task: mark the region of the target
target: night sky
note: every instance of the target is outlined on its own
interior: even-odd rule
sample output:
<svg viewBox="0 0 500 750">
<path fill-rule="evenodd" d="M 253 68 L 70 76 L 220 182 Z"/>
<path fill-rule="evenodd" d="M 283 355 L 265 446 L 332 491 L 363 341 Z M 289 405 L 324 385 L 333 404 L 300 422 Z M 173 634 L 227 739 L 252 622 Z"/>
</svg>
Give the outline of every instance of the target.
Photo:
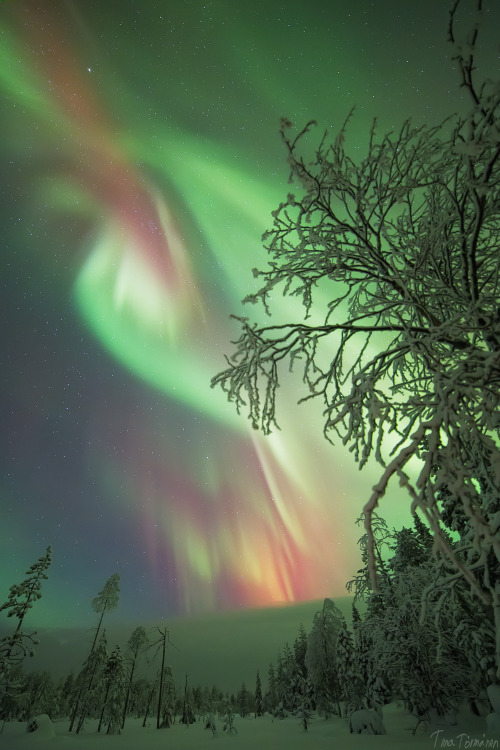
<svg viewBox="0 0 500 750">
<path fill-rule="evenodd" d="M 279 117 L 286 116 L 301 127 L 312 117 L 320 123 L 314 140 L 327 128 L 334 134 L 355 105 L 348 143 L 354 155 L 363 153 L 372 119 L 378 117 L 380 134 L 407 119 L 434 124 L 463 106 L 446 41 L 449 2 L 442 0 L 370 2 L 366 0 L 252 1 L 128 0 L 104 3 L 100 0 L 10 0 L 0 3 L 2 115 L 0 125 L 2 240 L 1 345 L 0 599 L 51 543 L 54 560 L 43 598 L 30 615 L 32 624 L 67 626 L 94 621 L 90 602 L 113 572 L 121 574 L 120 618 L 140 620 L 300 602 L 345 594 L 345 584 L 359 566 L 356 520 L 377 476 L 375 466 L 360 472 L 343 446 L 330 447 L 322 436 L 321 404 L 295 405 L 301 393 L 298 377 L 284 375 L 279 412 L 282 431 L 265 439 L 209 385 L 238 331 L 229 313 L 265 318 L 257 307 L 244 308 L 239 301 L 257 286 L 251 269 L 267 262 L 259 236 L 272 222 L 271 213 L 290 190 L 284 150 L 279 138 Z M 409 523 L 408 501 L 393 490 L 381 510 L 390 524 Z M 279 316 L 301 316 L 297 302 L 277 297 L 272 303 Z M 489 34 L 499 27 L 498 8 L 487 16 L 485 42 L 492 60 L 497 51 Z"/>
</svg>

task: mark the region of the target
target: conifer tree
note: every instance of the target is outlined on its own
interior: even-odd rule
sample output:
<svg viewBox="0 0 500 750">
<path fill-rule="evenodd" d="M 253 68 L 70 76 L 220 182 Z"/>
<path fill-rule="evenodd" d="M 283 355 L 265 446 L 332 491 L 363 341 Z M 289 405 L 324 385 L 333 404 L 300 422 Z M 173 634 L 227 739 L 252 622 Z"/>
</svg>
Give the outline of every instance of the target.
<svg viewBox="0 0 500 750">
<path fill-rule="evenodd" d="M 387 565 L 390 572 L 390 591 L 380 591 L 366 600 L 368 605 L 364 622 L 355 627 L 366 649 L 363 658 L 369 661 L 366 678 L 366 695 L 370 703 L 383 703 L 389 688 L 402 699 L 407 709 L 420 718 L 428 718 L 433 712 L 442 715 L 453 709 L 463 700 L 478 692 L 481 669 L 470 669 L 474 662 L 471 652 L 470 612 L 467 605 L 472 603 L 471 594 L 460 575 L 453 574 L 448 585 L 443 585 L 442 561 L 438 561 L 432 554 L 432 538 L 425 526 L 416 521 L 413 529 L 393 530 L 390 546 L 394 553 Z M 491 622 L 489 637 L 491 658 L 493 662 L 493 630 Z M 372 674 L 377 674 L 378 684 L 371 679 Z"/>
<path fill-rule="evenodd" d="M 264 705 L 262 693 L 261 679 L 260 676 L 259 671 L 257 671 L 256 679 L 255 698 L 255 717 L 263 715 L 264 711 Z"/>
<path fill-rule="evenodd" d="M 373 513 L 371 520 L 372 548 L 376 560 L 379 577 L 378 588 L 386 592 L 391 589 L 390 572 L 387 565 L 387 553 L 390 548 L 391 532 L 385 520 L 378 513 Z M 354 603 L 359 600 L 368 601 L 373 596 L 373 580 L 370 574 L 369 553 L 369 537 L 367 531 L 358 539 L 363 567 L 359 569 L 353 579 L 347 582 L 346 587 L 349 592 L 354 594 Z M 363 513 L 356 521 L 356 525 L 365 524 L 365 517 Z"/>
<path fill-rule="evenodd" d="M 58 687 L 60 714 L 61 717 L 67 717 L 71 712 L 73 704 L 75 689 L 75 677 L 73 669 L 67 676 L 62 678 L 59 682 Z"/>
<path fill-rule="evenodd" d="M 275 714 L 280 718 L 284 718 L 286 710 L 285 705 L 287 701 L 288 692 L 287 677 L 287 672 L 284 659 L 281 653 L 279 653 L 276 660 L 276 692 L 277 702 Z M 287 645 L 285 644 L 285 650 Z"/>
<path fill-rule="evenodd" d="M 123 706 L 125 695 L 125 677 L 121 650 L 117 645 L 110 655 L 106 663 L 103 673 L 104 692 L 102 705 L 97 732 L 100 732 L 103 722 L 107 722 L 107 734 L 120 734 L 123 711 Z"/>
<path fill-rule="evenodd" d="M 92 651 L 95 647 L 105 613 L 106 613 L 117 607 L 119 598 L 119 582 L 120 578 L 119 574 L 115 573 L 107 580 L 104 587 L 92 601 L 92 607 L 95 612 L 101 615 L 99 620 L 91 650 Z"/>
<path fill-rule="evenodd" d="M 303 694 L 301 703 L 297 712 L 297 714 L 300 718 L 300 722 L 304 731 L 307 731 L 310 724 L 313 716 L 312 712 L 310 699 L 305 691 Z"/>
<path fill-rule="evenodd" d="M 42 672 L 33 672 L 27 675 L 24 690 L 27 696 L 27 704 L 29 707 L 29 714 L 34 715 L 44 713 L 49 715 L 51 718 L 55 718 L 57 714 L 57 704 L 56 687 L 51 676 L 47 671 Z"/>
<path fill-rule="evenodd" d="M 244 682 L 243 682 L 240 690 L 238 694 L 238 704 L 240 716 L 243 718 L 248 714 L 248 694 L 246 686 Z"/>
<path fill-rule="evenodd" d="M 154 681 L 150 682 L 147 686 L 147 698 L 145 707 L 144 712 L 143 725 L 142 723 L 143 728 L 146 727 L 147 721 L 153 701 L 154 696 L 158 686 L 159 680 L 159 676 L 158 674 Z"/>
<path fill-rule="evenodd" d="M 278 703 L 278 695 L 277 680 L 274 665 L 270 664 L 268 671 L 268 685 L 267 690 L 265 696 L 265 704 L 266 708 L 270 713 L 274 713 L 277 707 Z"/>
<path fill-rule="evenodd" d="M 352 710 L 359 710 L 367 707 L 367 684 L 369 669 L 369 654 L 365 634 L 362 627 L 362 619 L 356 606 L 353 602 L 352 607 L 353 641 L 353 649 L 350 674 L 349 691 L 350 705 Z"/>
<path fill-rule="evenodd" d="M 80 714 L 77 726 L 77 733 L 81 732 L 85 721 L 89 714 L 96 716 L 102 701 L 102 695 L 105 689 L 104 680 L 104 673 L 108 659 L 106 631 L 103 629 L 97 643 L 91 651 L 85 661 L 81 672 L 77 680 L 79 684 L 78 699 L 77 708 L 80 707 Z"/>
<path fill-rule="evenodd" d="M 413 513 L 413 522 L 415 533 L 422 547 L 427 553 L 427 560 L 430 556 L 433 548 L 433 537 L 428 527 L 423 522 L 417 513 Z"/>
<path fill-rule="evenodd" d="M 306 655 L 307 651 L 307 634 L 303 624 L 301 623 L 299 627 L 299 633 L 293 644 L 293 651 L 296 667 L 303 678 L 307 677 Z"/>
<path fill-rule="evenodd" d="M 15 632 L 16 633 L 21 629 L 24 619 L 28 612 L 36 601 L 41 598 L 41 590 L 42 582 L 48 579 L 46 572 L 52 561 L 52 550 L 50 546 L 46 549 L 46 554 L 38 559 L 26 572 L 27 578 L 20 584 L 15 584 L 10 588 L 8 600 L 4 604 L 0 606 L 0 611 L 7 610 L 7 617 L 16 617 L 18 621 Z"/>
<path fill-rule="evenodd" d="M 128 714 L 134 715 L 136 719 L 143 716 L 145 711 L 148 699 L 151 681 L 144 677 L 135 678 L 132 684 L 129 699 Z"/>
<path fill-rule="evenodd" d="M 353 689 L 356 677 L 353 655 L 354 648 L 353 645 L 352 635 L 348 628 L 344 616 L 341 617 L 339 630 L 337 636 L 336 659 L 336 668 L 341 700 L 345 706 L 344 715 L 351 710 L 355 710 L 358 706 L 354 706 L 356 699 L 353 695 Z"/>
<path fill-rule="evenodd" d="M 147 647 L 148 641 L 147 634 L 143 626 L 139 626 L 132 633 L 127 643 L 126 659 L 128 663 L 128 675 L 125 699 L 123 709 L 121 728 L 124 728 L 130 698 L 131 688 L 133 683 L 136 667 L 142 651 Z"/>
<path fill-rule="evenodd" d="M 224 713 L 224 720 L 223 731 L 229 734 L 237 734 L 237 730 L 234 724 L 233 702 L 234 701 L 230 700 L 226 702 Z"/>
<path fill-rule="evenodd" d="M 294 652 L 286 642 L 281 656 L 282 670 L 282 679 L 283 683 L 282 690 L 282 698 L 283 708 L 288 712 L 294 712 L 299 706 L 301 701 L 302 687 L 302 678 L 295 660 Z"/>
<path fill-rule="evenodd" d="M 17 619 L 17 624 L 13 633 L 5 636 L 0 640 L 0 703 L 6 694 L 18 692 L 20 688 L 20 681 L 13 679 L 16 667 L 20 665 L 26 656 L 34 656 L 34 647 L 37 643 L 36 633 L 28 634 L 24 633 L 22 629 L 25 618 L 35 602 L 41 598 L 41 588 L 43 581 L 48 579 L 47 571 L 52 561 L 52 549 L 49 545 L 44 556 L 40 557 L 26 572 L 26 578 L 19 584 L 15 584 L 10 587 L 8 599 L 0 607 L 0 611 L 7 611 L 7 617 L 13 617 Z"/>
<path fill-rule="evenodd" d="M 395 553 L 390 563 L 391 569 L 396 573 L 403 573 L 407 567 L 414 566 L 419 566 L 429 561 L 427 550 L 423 547 L 415 530 L 404 527 L 402 529 L 394 531 L 394 539 L 395 543 L 392 547 Z"/>
<path fill-rule="evenodd" d="M 326 715 L 334 711 L 341 716 L 340 701 L 340 688 L 336 668 L 337 657 L 336 652 L 338 635 L 340 630 L 342 615 L 332 600 L 327 597 L 324 601 L 322 609 L 314 615 L 313 628 L 309 634 L 306 661 L 309 676 L 314 692 L 316 706 L 319 711 Z"/>
<path fill-rule="evenodd" d="M 117 606 L 119 598 L 119 584 L 120 576 L 115 572 L 106 582 L 104 587 L 92 601 L 92 607 L 94 611 L 100 615 L 94 639 L 90 651 L 88 659 L 91 658 L 96 646 L 101 629 L 103 620 L 105 613 L 110 611 Z M 83 696 L 86 690 L 90 690 L 96 674 L 92 673 L 90 677 L 90 686 L 82 685 L 79 691 L 75 697 L 75 701 L 70 723 L 69 731 L 71 732 L 75 723 Z M 77 728 L 77 733 L 79 733 L 85 718 L 84 713 L 82 713 Z"/>
</svg>

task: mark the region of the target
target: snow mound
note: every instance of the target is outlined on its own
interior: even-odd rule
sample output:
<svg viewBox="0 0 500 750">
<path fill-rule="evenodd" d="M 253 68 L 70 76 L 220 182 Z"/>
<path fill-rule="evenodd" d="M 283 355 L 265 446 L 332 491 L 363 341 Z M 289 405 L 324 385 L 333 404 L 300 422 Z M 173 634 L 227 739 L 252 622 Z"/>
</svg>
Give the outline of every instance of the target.
<svg viewBox="0 0 500 750">
<path fill-rule="evenodd" d="M 488 731 L 491 735 L 500 737 L 500 714 L 496 713 L 491 713 L 486 716 L 486 722 Z"/>
<path fill-rule="evenodd" d="M 363 734 L 378 735 L 387 734 L 381 716 L 374 710 L 366 709 L 362 709 L 353 712 L 350 716 L 349 723 L 350 732 L 353 734 Z"/>
<path fill-rule="evenodd" d="M 487 687 L 487 694 L 494 713 L 500 714 L 500 685 L 496 684 L 492 684 Z"/>
<path fill-rule="evenodd" d="M 35 734 L 37 738 L 41 738 L 50 739 L 55 737 L 55 731 L 53 723 L 47 714 L 41 714 L 29 719 L 26 726 L 26 734 Z"/>
</svg>

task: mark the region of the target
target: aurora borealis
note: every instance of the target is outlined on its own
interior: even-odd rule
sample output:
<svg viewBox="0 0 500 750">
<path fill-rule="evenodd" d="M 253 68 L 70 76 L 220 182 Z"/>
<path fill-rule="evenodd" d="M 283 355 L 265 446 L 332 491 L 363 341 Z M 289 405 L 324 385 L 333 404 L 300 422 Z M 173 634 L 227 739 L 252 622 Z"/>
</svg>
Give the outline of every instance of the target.
<svg viewBox="0 0 500 750">
<path fill-rule="evenodd" d="M 335 131 L 356 104 L 351 133 L 353 151 L 361 149 L 375 115 L 383 131 L 409 117 L 437 123 L 461 104 L 446 44 L 447 3 L 312 2 L 308 3 L 153 0 L 102 3 L 95 0 L 8 1 L 0 4 L 2 117 L 0 151 L 2 158 L 2 318 L 1 584 L 4 590 L 51 544 L 54 554 L 42 623 L 76 623 L 109 574 L 120 572 L 123 617 L 153 617 L 289 603 L 340 595 L 358 563 L 356 520 L 376 473 L 360 472 L 342 446 L 330 447 L 322 437 L 320 404 L 296 405 L 301 387 L 292 376 L 283 384 L 280 407 L 282 430 L 265 439 L 210 386 L 210 377 L 222 367 L 236 329 L 229 314 L 264 314 L 239 302 L 255 285 L 251 268 L 265 264 L 260 238 L 287 189 L 287 167 L 278 134 L 280 116 L 286 116 L 301 126 L 312 118 Z M 395 525 L 406 518 L 407 507 L 389 498 L 385 517 Z M 279 314 L 292 314 L 295 302 L 282 298 Z"/>
</svg>

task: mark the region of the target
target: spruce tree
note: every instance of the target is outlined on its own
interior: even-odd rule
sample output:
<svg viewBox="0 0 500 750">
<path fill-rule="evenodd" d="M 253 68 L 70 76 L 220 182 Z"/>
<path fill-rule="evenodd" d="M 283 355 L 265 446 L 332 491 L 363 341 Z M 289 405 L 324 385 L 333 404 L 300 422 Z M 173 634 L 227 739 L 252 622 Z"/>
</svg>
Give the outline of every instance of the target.
<svg viewBox="0 0 500 750">
<path fill-rule="evenodd" d="M 120 734 L 121 730 L 121 724 L 125 694 L 125 676 L 124 672 L 122 654 L 119 646 L 116 646 L 109 657 L 103 671 L 104 693 L 98 727 L 97 731 L 100 732 L 103 722 L 107 722 L 107 734 Z"/>
<path fill-rule="evenodd" d="M 307 634 L 303 625 L 301 622 L 299 629 L 299 633 L 294 642 L 293 649 L 295 663 L 299 672 L 303 678 L 307 677 L 306 655 L 307 651 Z"/>
<path fill-rule="evenodd" d="M 395 553 L 390 562 L 391 569 L 396 573 L 400 573 L 410 566 L 418 566 L 423 564 L 429 560 L 428 552 L 421 542 L 416 532 L 412 529 L 403 527 L 401 530 L 394 531 L 394 537 L 395 543 L 392 547 Z"/>
<path fill-rule="evenodd" d="M 282 662 L 283 670 L 282 677 L 283 681 L 282 696 L 283 707 L 288 712 L 294 712 L 300 704 L 301 696 L 301 678 L 295 661 L 294 654 L 287 641 L 284 647 L 282 655 Z"/>
<path fill-rule="evenodd" d="M 322 609 L 314 615 L 313 628 L 309 634 L 306 661 L 309 676 L 314 692 L 316 708 L 326 716 L 333 712 L 341 716 L 340 701 L 340 688 L 336 669 L 337 663 L 336 653 L 337 641 L 342 619 L 340 611 L 331 599 L 325 598 Z"/>
<path fill-rule="evenodd" d="M 268 687 L 265 696 L 265 704 L 266 708 L 269 712 L 274 714 L 278 704 L 278 695 L 277 680 L 275 670 L 273 664 L 270 664 L 268 671 Z"/>
<path fill-rule="evenodd" d="M 414 528 L 417 538 L 418 538 L 423 549 L 427 551 L 429 558 L 432 552 L 434 542 L 433 537 L 429 529 L 423 522 L 417 513 L 413 513 L 413 522 Z"/>
<path fill-rule="evenodd" d="M 349 696 L 349 702 L 352 710 L 359 710 L 367 707 L 366 694 L 366 688 L 368 676 L 369 662 L 369 657 L 365 635 L 362 628 L 362 620 L 358 610 L 354 603 L 352 609 L 353 639 L 353 649 L 350 673 Z"/>
<path fill-rule="evenodd" d="M 344 617 L 342 617 L 337 637 L 336 660 L 336 667 L 340 693 L 340 699 L 345 706 L 344 715 L 350 711 L 358 707 L 354 705 L 356 700 L 353 694 L 353 684 L 356 678 L 354 671 L 353 654 L 354 649 L 353 644 L 352 635 L 348 628 Z"/>
<path fill-rule="evenodd" d="M 262 693 L 262 689 L 260 675 L 258 670 L 256 677 L 255 702 L 255 717 L 263 715 L 264 711 L 264 705 Z"/>
<path fill-rule="evenodd" d="M 240 716 L 243 718 L 248 714 L 248 694 L 246 686 L 244 682 L 243 682 L 240 690 L 238 694 L 238 703 Z"/>
</svg>

